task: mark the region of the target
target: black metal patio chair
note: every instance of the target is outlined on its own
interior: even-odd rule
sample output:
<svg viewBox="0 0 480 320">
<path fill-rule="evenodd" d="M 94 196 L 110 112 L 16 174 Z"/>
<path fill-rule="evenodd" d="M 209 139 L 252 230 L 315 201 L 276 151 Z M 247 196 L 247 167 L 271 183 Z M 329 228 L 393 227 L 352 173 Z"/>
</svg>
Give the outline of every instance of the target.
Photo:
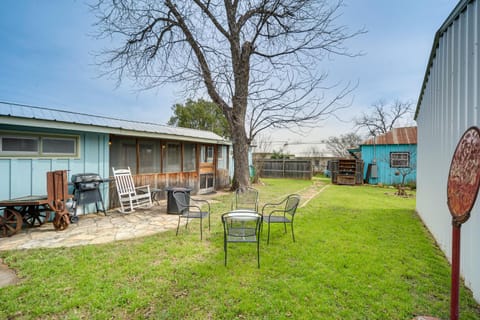
<svg viewBox="0 0 480 320">
<path fill-rule="evenodd" d="M 270 225 L 274 223 L 284 223 L 284 228 L 286 234 L 287 232 L 286 224 L 291 224 L 291 230 L 293 242 L 295 242 L 294 228 L 293 225 L 294 219 L 300 200 L 300 196 L 296 194 L 291 194 L 281 201 L 277 203 L 267 203 L 263 206 L 262 211 L 263 221 L 268 224 L 267 240 L 267 244 L 269 244 L 270 232 Z"/>
<path fill-rule="evenodd" d="M 176 233 L 177 236 L 178 234 L 181 219 L 187 219 L 185 229 L 187 229 L 189 220 L 192 219 L 198 219 L 200 222 L 200 231 L 201 239 L 203 239 L 203 219 L 206 218 L 208 219 L 208 230 L 210 230 L 210 203 L 206 200 L 191 198 L 189 192 L 181 190 L 183 191 L 174 191 L 173 194 L 178 210 L 179 214 L 179 218 Z M 203 206 L 204 210 L 201 210 Z"/>
<path fill-rule="evenodd" d="M 231 207 L 232 210 L 245 209 L 252 210 L 256 212 L 258 211 L 258 201 L 259 195 L 258 190 L 250 187 L 246 187 L 244 188 L 240 188 L 235 191 L 234 196 Z"/>
<path fill-rule="evenodd" d="M 224 229 L 224 239 L 225 267 L 227 264 L 227 255 L 228 243 L 251 243 L 256 244 L 257 250 L 257 265 L 260 269 L 260 250 L 259 246 L 262 221 L 262 215 L 256 212 L 249 210 L 235 210 L 235 211 L 224 213 L 222 216 L 222 221 Z"/>
</svg>

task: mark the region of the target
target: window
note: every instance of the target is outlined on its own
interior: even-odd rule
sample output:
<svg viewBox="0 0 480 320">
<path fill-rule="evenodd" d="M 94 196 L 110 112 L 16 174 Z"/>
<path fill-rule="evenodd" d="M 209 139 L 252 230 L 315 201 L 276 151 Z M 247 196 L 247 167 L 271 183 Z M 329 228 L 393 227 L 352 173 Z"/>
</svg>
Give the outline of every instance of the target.
<svg viewBox="0 0 480 320">
<path fill-rule="evenodd" d="M 70 139 L 66 138 L 53 138 L 47 137 L 49 138 L 42 138 L 42 153 L 47 154 L 70 155 L 76 155 L 76 140 L 71 138 Z"/>
<path fill-rule="evenodd" d="M 180 144 L 178 143 L 167 143 L 165 147 L 164 168 L 164 172 L 180 172 L 181 170 L 181 153 Z"/>
<path fill-rule="evenodd" d="M 3 136 L 0 132 L 0 156 L 28 156 L 41 157 L 64 156 L 78 157 L 78 143 L 79 137 L 73 136 L 59 136 L 27 135 L 21 135 L 4 134 Z"/>
<path fill-rule="evenodd" d="M 153 173 L 160 172 L 160 141 L 155 141 L 143 140 L 139 142 L 139 173 Z"/>
<path fill-rule="evenodd" d="M 227 169 L 227 146 L 219 146 L 218 159 L 218 169 Z"/>
<path fill-rule="evenodd" d="M 214 186 L 214 178 L 213 174 L 204 174 L 200 175 L 200 189 L 204 189 L 213 188 Z"/>
<path fill-rule="evenodd" d="M 209 163 L 213 162 L 214 152 L 214 147 L 209 145 L 210 146 L 202 145 L 201 150 L 201 162 L 208 163 Z"/>
<path fill-rule="evenodd" d="M 2 136 L 1 141 L 1 150 L 2 154 L 10 154 L 14 153 L 23 154 L 39 154 L 39 138 L 31 137 L 20 137 L 6 136 Z"/>
<path fill-rule="evenodd" d="M 188 172 L 195 171 L 196 169 L 196 145 L 194 144 L 189 143 L 185 143 L 183 147 L 184 148 L 183 159 L 183 170 L 184 172 Z"/>
<path fill-rule="evenodd" d="M 410 153 L 408 152 L 391 152 L 390 155 L 390 167 L 395 168 L 406 168 L 410 167 Z"/>
</svg>

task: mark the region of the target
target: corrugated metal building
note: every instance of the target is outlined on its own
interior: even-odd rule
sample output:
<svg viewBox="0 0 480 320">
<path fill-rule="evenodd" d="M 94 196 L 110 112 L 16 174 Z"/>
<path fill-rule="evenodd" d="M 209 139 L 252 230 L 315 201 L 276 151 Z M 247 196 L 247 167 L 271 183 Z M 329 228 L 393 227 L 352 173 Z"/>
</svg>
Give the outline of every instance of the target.
<svg viewBox="0 0 480 320">
<path fill-rule="evenodd" d="M 364 162 L 364 178 L 367 183 L 376 184 L 378 183 L 390 185 L 396 185 L 401 183 L 405 174 L 405 183 L 412 183 L 416 181 L 417 134 L 417 127 L 404 127 L 393 129 L 389 132 L 367 140 L 360 144 L 361 157 Z M 372 165 L 376 165 L 375 173 L 372 175 Z"/>
<path fill-rule="evenodd" d="M 472 125 L 479 126 L 480 100 L 480 54 L 479 50 L 480 36 L 480 1 L 462 0 L 456 7 L 435 35 L 434 42 L 418 102 L 415 118 L 418 126 L 417 201 L 417 211 L 447 257 L 451 260 L 451 217 L 447 204 L 447 182 L 451 160 L 458 141 L 464 132 Z M 478 249 L 480 242 L 480 204 L 478 200 L 472 211 L 471 218 L 462 226 L 461 253 L 461 273 L 465 280 L 466 285 L 472 289 L 476 300 L 480 302 L 480 253 Z"/>
<path fill-rule="evenodd" d="M 0 174 L 1 180 L 0 199 L 9 199 L 22 196 L 46 194 L 46 172 L 53 170 L 69 170 L 69 175 L 81 173 L 97 173 L 103 177 L 111 177 L 111 167 L 130 167 L 137 184 L 163 189 L 168 186 L 182 186 L 191 188 L 195 192 L 207 192 L 228 186 L 230 182 L 229 169 L 233 164 L 229 156 L 230 143 L 212 132 L 118 119 L 32 106 L 0 102 Z M 108 207 L 116 206 L 116 190 L 112 181 L 108 190 L 102 190 Z"/>
</svg>

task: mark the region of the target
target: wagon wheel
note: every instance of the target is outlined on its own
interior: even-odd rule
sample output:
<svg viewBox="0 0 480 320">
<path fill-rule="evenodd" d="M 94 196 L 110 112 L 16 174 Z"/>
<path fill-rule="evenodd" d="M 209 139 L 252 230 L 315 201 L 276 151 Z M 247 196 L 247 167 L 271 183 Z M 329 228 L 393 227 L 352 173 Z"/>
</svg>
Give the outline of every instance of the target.
<svg viewBox="0 0 480 320">
<path fill-rule="evenodd" d="M 8 237 L 9 237 L 21 230 L 22 226 L 22 218 L 21 214 L 16 211 L 16 210 L 8 208 L 7 207 L 4 211 L 3 216 L 0 216 L 0 229 L 3 237 L 7 236 Z"/>
<path fill-rule="evenodd" d="M 41 226 L 43 224 L 47 221 L 47 217 L 50 212 L 45 209 L 47 208 L 40 209 L 40 206 L 28 206 L 23 214 L 23 220 L 31 227 Z"/>
<path fill-rule="evenodd" d="M 69 216 L 68 212 L 58 212 L 60 213 L 56 213 L 53 222 L 55 229 L 61 231 L 67 229 L 69 224 L 70 224 Z"/>
</svg>

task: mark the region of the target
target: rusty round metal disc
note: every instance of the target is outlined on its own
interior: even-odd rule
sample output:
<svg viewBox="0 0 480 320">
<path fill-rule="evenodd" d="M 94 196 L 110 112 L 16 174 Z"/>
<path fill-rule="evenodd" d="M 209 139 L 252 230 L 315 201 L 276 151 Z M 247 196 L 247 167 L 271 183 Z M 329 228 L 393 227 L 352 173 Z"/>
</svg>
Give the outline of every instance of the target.
<svg viewBox="0 0 480 320">
<path fill-rule="evenodd" d="M 463 135 L 458 143 L 451 162 L 447 187 L 447 201 L 449 209 L 454 221 L 460 224 L 468 220 L 472 208 L 476 200 L 480 184 L 480 129 L 477 127 L 470 127 Z"/>
</svg>

